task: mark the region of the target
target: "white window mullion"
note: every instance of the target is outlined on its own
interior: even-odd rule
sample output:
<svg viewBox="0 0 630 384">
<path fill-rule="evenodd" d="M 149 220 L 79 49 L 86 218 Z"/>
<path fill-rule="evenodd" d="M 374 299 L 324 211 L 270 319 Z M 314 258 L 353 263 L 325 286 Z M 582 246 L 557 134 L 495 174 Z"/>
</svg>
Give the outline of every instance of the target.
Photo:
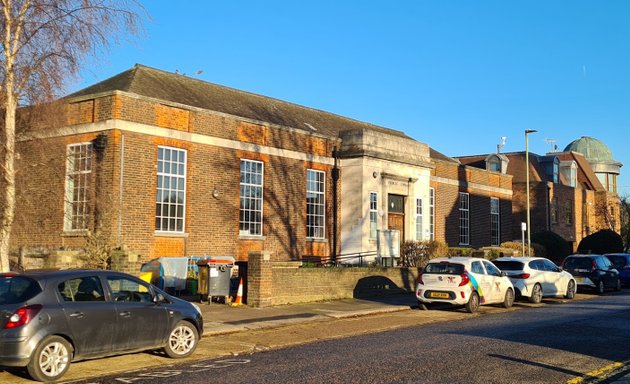
<svg viewBox="0 0 630 384">
<path fill-rule="evenodd" d="M 183 233 L 185 229 L 186 180 L 187 158 L 187 151 L 182 149 L 160 146 L 158 149 L 158 159 L 157 182 L 155 224 L 155 230 L 162 232 L 174 232 Z"/>
<path fill-rule="evenodd" d="M 469 210 L 469 193 L 459 193 L 459 197 L 460 227 L 460 245 L 470 245 L 470 233 Z"/>
<path fill-rule="evenodd" d="M 422 200 L 423 199 L 420 198 L 416 199 L 416 240 L 421 241 L 419 240 L 424 240 L 423 233 L 423 211 Z"/>
<path fill-rule="evenodd" d="M 490 202 L 491 226 L 491 246 L 499 246 L 500 244 L 500 200 L 497 198 L 491 198 Z"/>
<path fill-rule="evenodd" d="M 325 172 L 309 169 L 307 171 L 307 188 L 306 192 L 307 196 L 307 213 L 306 234 L 307 238 L 320 239 L 325 238 Z"/>
<path fill-rule="evenodd" d="M 242 159 L 240 167 L 240 203 L 239 226 L 239 235 L 246 236 L 262 236 L 263 208 L 264 162 Z"/>
<path fill-rule="evenodd" d="M 369 202 L 370 206 L 369 210 L 370 228 L 370 239 L 377 239 L 378 217 L 378 192 L 370 192 L 370 200 Z"/>
<path fill-rule="evenodd" d="M 88 143 L 71 144 L 67 148 L 66 179 L 66 186 L 64 216 L 64 230 L 70 231 L 75 230 L 83 230 L 87 229 L 89 214 L 89 193 L 90 181 L 92 170 L 92 143 Z"/>
</svg>

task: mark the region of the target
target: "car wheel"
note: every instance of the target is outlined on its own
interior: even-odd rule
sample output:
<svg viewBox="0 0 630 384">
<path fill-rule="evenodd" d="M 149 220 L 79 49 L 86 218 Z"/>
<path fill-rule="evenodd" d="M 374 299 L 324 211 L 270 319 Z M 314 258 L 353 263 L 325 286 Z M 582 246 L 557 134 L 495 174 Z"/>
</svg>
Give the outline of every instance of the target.
<svg viewBox="0 0 630 384">
<path fill-rule="evenodd" d="M 602 280 L 601 278 L 596 287 L 596 293 L 599 294 L 603 294 L 605 292 L 605 288 L 604 284 L 603 279 Z"/>
<path fill-rule="evenodd" d="M 199 340 L 199 335 L 195 326 L 191 323 L 187 321 L 179 321 L 169 335 L 167 343 L 164 350 L 167 355 L 172 358 L 181 358 L 186 357 L 192 354 L 196 348 Z"/>
<path fill-rule="evenodd" d="M 576 286 L 574 281 L 572 280 L 570 280 L 568 284 L 565 296 L 566 299 L 573 299 L 575 298 L 576 290 Z"/>
<path fill-rule="evenodd" d="M 479 297 L 477 293 L 473 291 L 470 296 L 469 301 L 465 304 L 465 308 L 468 313 L 473 313 L 477 311 L 479 307 Z"/>
<path fill-rule="evenodd" d="M 503 306 L 506 308 L 511 308 L 514 302 L 514 293 L 512 289 L 508 289 L 506 292 L 505 297 L 503 302 Z"/>
<path fill-rule="evenodd" d="M 70 365 L 73 349 L 69 342 L 60 336 L 49 336 L 42 341 L 35 350 L 27 367 L 28 374 L 35 380 L 45 382 L 55 381 L 62 377 L 66 372 Z"/>
<path fill-rule="evenodd" d="M 543 295 L 542 288 L 540 284 L 535 284 L 532 290 L 532 293 L 529 299 L 530 302 L 537 304 L 541 302 L 542 300 Z"/>
<path fill-rule="evenodd" d="M 618 278 L 616 282 L 615 289 L 614 287 L 615 291 L 620 291 L 621 289 L 621 280 Z"/>
</svg>

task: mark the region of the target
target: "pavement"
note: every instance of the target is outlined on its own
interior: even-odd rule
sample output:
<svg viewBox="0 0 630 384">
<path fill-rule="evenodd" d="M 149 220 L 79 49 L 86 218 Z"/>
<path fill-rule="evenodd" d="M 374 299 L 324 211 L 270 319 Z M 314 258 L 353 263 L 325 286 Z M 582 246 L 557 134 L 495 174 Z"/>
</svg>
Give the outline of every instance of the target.
<svg viewBox="0 0 630 384">
<path fill-rule="evenodd" d="M 417 300 L 413 294 L 402 294 L 377 297 L 370 299 L 345 299 L 310 303 L 286 305 L 262 308 L 251 307 L 246 305 L 232 306 L 212 302 L 199 304 L 204 318 L 204 336 L 219 335 L 247 331 L 281 327 L 292 324 L 323 320 L 332 318 L 339 319 L 409 310 L 417 307 Z"/>
</svg>

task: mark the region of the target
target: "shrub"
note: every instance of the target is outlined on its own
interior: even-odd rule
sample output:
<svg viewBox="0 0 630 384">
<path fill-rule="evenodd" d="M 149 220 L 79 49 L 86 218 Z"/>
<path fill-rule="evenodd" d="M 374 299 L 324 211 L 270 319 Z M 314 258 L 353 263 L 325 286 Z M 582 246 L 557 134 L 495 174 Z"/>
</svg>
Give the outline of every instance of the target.
<svg viewBox="0 0 630 384">
<path fill-rule="evenodd" d="M 623 252 L 623 242 L 621 236 L 617 233 L 611 230 L 601 230 L 583 238 L 579 244 L 578 248 L 578 252 L 583 253 L 588 253 L 603 254 L 608 253 Z"/>
<path fill-rule="evenodd" d="M 471 257 L 472 253 L 474 250 L 473 248 L 465 247 L 449 247 L 448 250 L 448 256 L 458 256 Z"/>
<path fill-rule="evenodd" d="M 499 247 L 484 247 L 480 248 L 485 252 L 485 258 L 492 260 L 501 257 L 507 256 L 511 256 L 515 255 L 515 250 L 511 248 L 505 247 L 503 245 Z M 520 253 L 520 242 L 519 244 L 519 255 Z"/>
<path fill-rule="evenodd" d="M 532 256 L 541 257 L 548 257 L 546 247 L 538 243 L 532 242 L 531 245 L 531 251 L 530 255 Z"/>
<path fill-rule="evenodd" d="M 501 244 L 501 248 L 507 250 L 503 253 L 506 255 L 517 256 L 523 256 L 523 244 L 520 242 L 505 242 Z M 539 244 L 532 242 L 529 252 L 528 253 L 525 245 L 525 254 L 528 255 L 541 257 L 545 257 L 544 247 Z"/>
<path fill-rule="evenodd" d="M 571 250 L 569 244 L 563 237 L 552 231 L 541 231 L 533 234 L 532 237 L 532 242 L 534 242 L 542 247 L 541 252 L 545 252 L 542 255 L 536 252 L 536 256 L 545 257 L 556 263 L 561 263 L 566 256 L 570 254 Z"/>
<path fill-rule="evenodd" d="M 405 241 L 401 247 L 401 265 L 405 267 L 423 267 L 430 259 L 448 255 L 448 248 L 445 243 L 435 240 L 429 240 L 427 241 Z"/>
</svg>

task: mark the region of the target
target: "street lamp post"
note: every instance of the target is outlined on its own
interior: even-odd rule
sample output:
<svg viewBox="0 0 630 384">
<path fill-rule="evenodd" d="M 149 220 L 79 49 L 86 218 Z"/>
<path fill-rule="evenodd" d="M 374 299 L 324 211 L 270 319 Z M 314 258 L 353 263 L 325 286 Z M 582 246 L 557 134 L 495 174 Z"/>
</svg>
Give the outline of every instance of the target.
<svg viewBox="0 0 630 384">
<path fill-rule="evenodd" d="M 525 147 L 526 155 L 525 161 L 526 177 L 526 216 L 527 246 L 527 250 L 528 256 L 530 256 L 531 248 L 531 239 L 530 232 L 531 234 L 530 211 L 530 185 L 529 181 L 530 167 L 529 161 L 528 138 L 528 134 L 537 132 L 537 130 L 526 129 L 525 132 Z"/>
</svg>

